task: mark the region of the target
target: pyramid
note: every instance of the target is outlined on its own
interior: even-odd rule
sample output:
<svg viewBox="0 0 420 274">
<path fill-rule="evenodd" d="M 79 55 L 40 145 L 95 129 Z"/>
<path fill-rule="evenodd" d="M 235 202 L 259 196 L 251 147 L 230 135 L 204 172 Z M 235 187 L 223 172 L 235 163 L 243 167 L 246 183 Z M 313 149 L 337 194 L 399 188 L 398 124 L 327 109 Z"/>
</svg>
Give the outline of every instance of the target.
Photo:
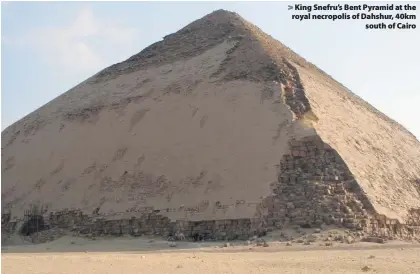
<svg viewBox="0 0 420 274">
<path fill-rule="evenodd" d="M 280 229 L 286 226 L 319 227 L 330 225 L 364 231 L 369 234 L 405 238 L 417 237 L 420 224 L 420 143 L 411 133 L 364 101 L 321 70 L 235 13 L 217 10 L 171 34 L 123 62 L 108 67 L 2 131 L 2 230 L 10 233 L 22 228 L 35 214 L 42 217 L 44 226 L 67 228 L 82 234 L 152 234 L 167 235 L 181 230 L 187 237 L 199 232 L 209 238 L 244 237 L 271 229 Z"/>
</svg>

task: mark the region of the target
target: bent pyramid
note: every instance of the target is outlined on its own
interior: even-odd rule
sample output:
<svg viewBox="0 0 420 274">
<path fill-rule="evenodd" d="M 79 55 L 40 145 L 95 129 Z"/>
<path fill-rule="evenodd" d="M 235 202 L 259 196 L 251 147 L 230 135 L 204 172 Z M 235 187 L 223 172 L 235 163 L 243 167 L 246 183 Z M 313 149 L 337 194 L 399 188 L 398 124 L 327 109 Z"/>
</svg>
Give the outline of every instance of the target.
<svg viewBox="0 0 420 274">
<path fill-rule="evenodd" d="M 369 233 L 409 237 L 415 237 L 413 227 L 420 226 L 420 143 L 411 133 L 348 90 L 325 73 L 235 13 L 218 10 L 190 24 L 121 63 L 110 66 L 2 131 L 2 223 L 12 231 L 21 225 L 26 211 L 35 205 L 41 207 L 45 222 L 50 225 L 73 229 L 83 233 L 145 233 L 168 234 L 180 229 L 187 235 L 198 232 L 215 238 L 245 236 L 262 229 L 279 228 L 289 225 L 316 226 L 328 224 L 363 230 Z"/>
</svg>

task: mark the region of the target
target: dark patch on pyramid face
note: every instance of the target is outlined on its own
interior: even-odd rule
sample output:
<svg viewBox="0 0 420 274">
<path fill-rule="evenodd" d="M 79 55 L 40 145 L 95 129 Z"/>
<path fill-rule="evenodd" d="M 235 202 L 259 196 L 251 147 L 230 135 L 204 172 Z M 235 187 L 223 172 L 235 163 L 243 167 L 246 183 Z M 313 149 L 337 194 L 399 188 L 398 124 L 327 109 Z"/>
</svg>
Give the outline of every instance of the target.
<svg viewBox="0 0 420 274">
<path fill-rule="evenodd" d="M 234 13 L 222 10 L 218 10 L 200 19 L 193 22 L 175 33 L 165 36 L 163 41 L 157 42 L 146 48 L 139 53 L 131 57 L 125 61 L 114 65 L 100 72 L 91 79 L 91 82 L 97 82 L 104 78 L 113 78 L 124 73 L 141 70 L 174 62 L 180 60 L 188 59 L 201 54 L 207 50 L 221 43 L 230 35 L 235 32 L 238 32 L 241 27 L 240 17 Z"/>
<path fill-rule="evenodd" d="M 123 159 L 128 149 L 125 147 L 123 148 L 121 148 L 116 151 L 113 158 L 112 159 L 113 162 Z"/>
<path fill-rule="evenodd" d="M 95 123 L 97 121 L 99 113 L 105 107 L 102 105 L 96 105 L 98 106 L 87 107 L 75 109 L 75 110 L 68 112 L 64 115 L 64 119 L 68 121 L 72 121 L 85 122 L 91 122 Z"/>
<path fill-rule="evenodd" d="M 141 109 L 135 112 L 132 116 L 130 120 L 130 126 L 129 131 L 132 131 L 135 126 L 142 120 L 149 110 L 150 109 L 144 108 L 146 109 Z"/>
<path fill-rule="evenodd" d="M 195 107 L 194 107 L 192 111 L 192 117 L 194 117 L 199 109 Z"/>
<path fill-rule="evenodd" d="M 50 175 L 52 176 L 58 174 L 64 167 L 64 160 L 63 160 L 51 171 Z"/>
<path fill-rule="evenodd" d="M 15 157 L 13 156 L 9 156 L 11 157 L 8 157 L 4 165 L 3 166 L 3 172 L 5 172 L 12 168 L 13 168 L 13 167 L 15 163 Z"/>
<path fill-rule="evenodd" d="M 96 162 L 92 163 L 91 165 L 84 169 L 83 174 L 82 172 L 82 176 L 90 174 L 94 171 L 96 170 Z"/>
<path fill-rule="evenodd" d="M 64 196 L 67 191 L 71 188 L 73 184 L 75 184 L 77 180 L 74 178 L 70 178 L 66 180 L 61 184 L 60 188 L 61 186 L 61 196 Z"/>
<path fill-rule="evenodd" d="M 35 135 L 36 133 L 47 125 L 47 123 L 44 119 L 37 117 L 37 119 L 30 123 L 24 125 L 24 136 L 27 137 L 31 135 Z"/>
<path fill-rule="evenodd" d="M 165 37 L 163 41 L 158 42 L 146 48 L 139 53 L 122 62 L 105 69 L 90 79 L 91 83 L 114 78 L 122 74 L 167 64 L 182 60 L 186 60 L 199 55 L 212 48 L 224 42 L 228 43 L 231 47 L 226 53 L 226 57 L 219 68 L 211 77 L 219 78 L 225 81 L 246 80 L 257 82 L 264 81 L 275 81 L 286 83 L 287 76 L 291 73 L 288 66 L 283 66 L 281 57 L 273 58 L 272 53 L 279 56 L 292 55 L 292 52 L 278 41 L 273 45 L 264 45 L 265 41 L 273 39 L 235 13 L 219 10 L 193 22 L 177 32 Z M 282 48 L 277 52 L 268 52 L 265 47 L 274 47 L 274 46 Z M 304 62 L 299 56 L 293 60 L 303 66 Z M 179 91 L 179 88 L 174 91 Z"/>
<path fill-rule="evenodd" d="M 114 78 L 120 75 L 139 70 L 145 70 L 150 67 L 155 67 L 195 57 L 224 42 L 228 43 L 231 47 L 226 53 L 226 57 L 217 71 L 211 77 L 226 81 L 247 80 L 255 82 L 268 81 L 276 81 L 285 84 L 289 75 L 293 73 L 288 65 L 283 64 L 282 56 L 287 56 L 301 66 L 305 66 L 305 61 L 279 42 L 264 33 L 260 29 L 249 23 L 237 14 L 223 10 L 218 10 L 193 22 L 175 33 L 165 36 L 163 41 L 156 42 L 139 53 L 122 62 L 105 69 L 90 79 L 91 83 Z M 181 92 L 180 87 L 168 87 L 168 92 Z"/>
<path fill-rule="evenodd" d="M 200 128 L 203 128 L 206 123 L 208 119 L 208 116 L 207 115 L 203 115 L 201 119 L 200 120 Z"/>
<path fill-rule="evenodd" d="M 42 178 L 40 179 L 36 182 L 35 187 L 37 190 L 41 190 L 41 189 L 46 183 L 46 181 Z"/>
<path fill-rule="evenodd" d="M 288 126 L 289 122 L 286 120 L 283 121 L 283 122 L 279 124 L 277 130 L 276 129 L 276 134 L 272 137 L 273 141 L 273 145 L 277 142 L 280 137 L 282 131 Z"/>
<path fill-rule="evenodd" d="M 13 144 L 20 134 L 21 131 L 20 130 L 16 130 L 15 132 L 14 128 L 16 127 L 9 127 L 9 129 L 13 132 L 10 137 L 5 146 L 6 147 L 7 147 Z M 2 132 L 2 136 L 2 140 L 4 140 L 3 136 L 6 136 L 7 135 L 6 130 Z M 3 135 L 3 133 L 4 133 L 6 134 Z"/>
</svg>

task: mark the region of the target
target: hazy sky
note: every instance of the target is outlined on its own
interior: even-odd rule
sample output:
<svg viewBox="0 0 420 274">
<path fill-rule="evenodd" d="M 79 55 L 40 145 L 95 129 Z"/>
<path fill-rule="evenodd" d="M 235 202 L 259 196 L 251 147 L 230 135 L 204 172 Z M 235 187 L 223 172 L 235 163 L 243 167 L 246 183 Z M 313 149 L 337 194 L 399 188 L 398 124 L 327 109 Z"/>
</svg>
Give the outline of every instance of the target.
<svg viewBox="0 0 420 274">
<path fill-rule="evenodd" d="M 364 30 L 365 21 L 297 21 L 291 19 L 292 11 L 287 11 L 288 2 L 153 2 L 2 2 L 1 21 L 1 58 L 2 130 L 6 127 L 111 64 L 122 61 L 194 20 L 220 8 L 236 12 L 291 48 L 300 55 L 316 65 L 380 110 L 406 127 L 420 139 L 420 23 L 418 19 L 412 22 L 418 25 L 416 30 Z"/>
</svg>

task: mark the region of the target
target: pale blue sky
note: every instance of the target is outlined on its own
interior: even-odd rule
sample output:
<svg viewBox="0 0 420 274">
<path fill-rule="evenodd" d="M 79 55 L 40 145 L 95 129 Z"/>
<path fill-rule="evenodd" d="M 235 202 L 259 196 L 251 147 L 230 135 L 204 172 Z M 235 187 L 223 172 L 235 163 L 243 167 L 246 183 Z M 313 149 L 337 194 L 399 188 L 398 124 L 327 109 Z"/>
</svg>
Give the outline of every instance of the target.
<svg viewBox="0 0 420 274">
<path fill-rule="evenodd" d="M 296 52 L 325 71 L 380 110 L 406 127 L 420 139 L 420 29 L 419 19 L 414 21 L 417 25 L 417 30 L 392 30 L 369 31 L 364 29 L 365 21 L 293 21 L 287 7 L 290 2 L 106 2 L 3 2 L 1 16 L 1 55 L 2 129 L 46 103 L 107 66 L 125 59 L 187 24 L 213 11 L 221 8 L 236 12 L 291 48 Z"/>
</svg>

